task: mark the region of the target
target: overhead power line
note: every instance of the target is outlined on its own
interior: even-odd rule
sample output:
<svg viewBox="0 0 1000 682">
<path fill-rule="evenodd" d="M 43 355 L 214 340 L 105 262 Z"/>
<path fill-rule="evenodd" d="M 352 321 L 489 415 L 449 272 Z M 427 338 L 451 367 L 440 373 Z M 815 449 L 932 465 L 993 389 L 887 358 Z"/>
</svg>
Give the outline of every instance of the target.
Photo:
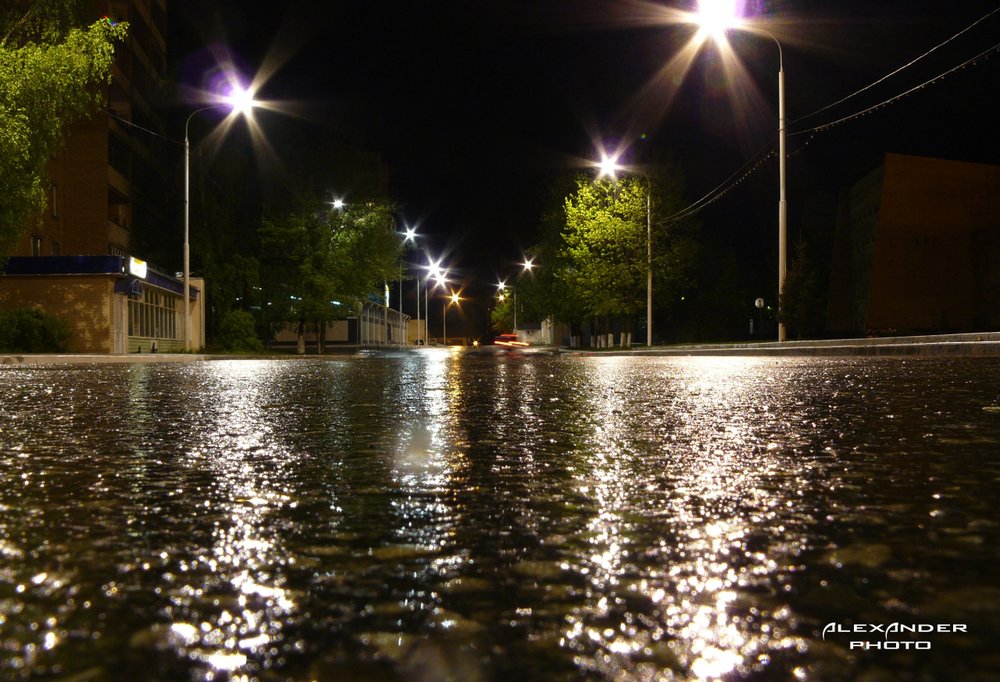
<svg viewBox="0 0 1000 682">
<path fill-rule="evenodd" d="M 809 138 L 796 150 L 788 155 L 793 156 L 799 153 L 812 139 L 815 135 L 889 105 L 917 91 L 937 83 L 957 71 L 977 64 L 1000 50 L 1000 42 L 991 47 L 921 83 L 875 104 L 829 122 L 794 132 L 788 132 L 789 137 L 810 134 Z M 661 227 L 691 217 L 723 197 L 760 168 L 764 162 L 777 154 L 774 148 L 777 136 L 773 137 L 739 169 L 695 202 L 658 222 Z M 998 7 L 977 20 L 961 31 L 902 66 L 858 90 L 809 114 L 795 119 L 791 124 L 807 119 L 849 100 L 901 72 L 967 32 L 1000 11 Z"/>
</svg>

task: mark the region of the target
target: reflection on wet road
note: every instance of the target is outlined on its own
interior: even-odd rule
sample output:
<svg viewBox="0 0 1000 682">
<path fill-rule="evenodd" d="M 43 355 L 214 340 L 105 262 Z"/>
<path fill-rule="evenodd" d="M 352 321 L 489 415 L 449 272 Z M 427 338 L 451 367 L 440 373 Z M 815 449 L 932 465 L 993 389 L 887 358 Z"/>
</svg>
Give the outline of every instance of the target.
<svg viewBox="0 0 1000 682">
<path fill-rule="evenodd" d="M 962 679 L 997 670 L 993 644 L 1000 633 L 1000 591 L 994 577 L 1000 537 L 994 502 L 1000 484 L 1000 361 L 982 359 L 832 359 L 473 356 L 441 349 L 403 354 L 281 361 L 222 361 L 179 365 L 115 365 L 0 369 L 0 677 L 93 679 L 494 680 L 514 675 L 529 680 L 776 679 Z M 961 623 L 968 631 L 922 635 L 931 649 L 854 647 L 851 641 L 892 639 L 827 629 L 832 622 L 847 629 L 857 624 Z"/>
</svg>

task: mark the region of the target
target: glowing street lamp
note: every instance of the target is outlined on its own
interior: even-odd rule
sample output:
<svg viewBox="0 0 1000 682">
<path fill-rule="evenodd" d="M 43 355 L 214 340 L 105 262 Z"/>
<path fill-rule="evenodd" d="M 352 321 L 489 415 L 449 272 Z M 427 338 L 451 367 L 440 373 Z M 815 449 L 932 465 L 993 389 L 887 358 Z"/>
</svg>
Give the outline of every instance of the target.
<svg viewBox="0 0 1000 682">
<path fill-rule="evenodd" d="M 184 147 L 184 231 L 183 254 L 183 290 L 182 317 L 184 333 L 184 351 L 191 351 L 191 329 L 189 303 L 190 287 L 190 250 L 189 239 L 190 217 L 190 152 L 189 129 L 190 123 L 196 114 L 209 110 L 229 107 L 231 116 L 248 115 L 257 103 L 249 89 L 234 85 L 228 94 L 219 102 L 197 109 L 188 116 L 185 124 Z"/>
<path fill-rule="evenodd" d="M 403 234 L 403 244 L 405 249 L 406 244 L 415 243 L 417 235 L 415 227 L 405 227 Z M 400 318 L 402 321 L 403 305 L 403 276 L 404 264 L 401 263 L 400 268 L 399 291 L 399 310 Z M 420 311 L 419 300 L 419 277 L 417 280 L 417 328 L 419 332 Z M 403 343 L 405 344 L 407 334 L 404 333 Z"/>
<path fill-rule="evenodd" d="M 517 311 L 517 288 L 515 284 L 508 285 L 504 279 L 497 282 L 498 294 L 498 298 L 501 302 L 505 300 L 507 296 L 507 289 L 510 289 L 512 297 L 513 315 L 513 331 L 516 335 L 517 329 L 516 317 Z M 525 272 L 531 272 L 535 266 L 533 257 L 525 256 L 521 264 L 522 270 L 522 274 Z"/>
<path fill-rule="evenodd" d="M 777 46 L 779 59 L 778 82 L 779 151 L 779 201 L 778 212 L 779 248 L 778 283 L 779 301 L 783 293 L 786 276 L 787 211 L 786 202 L 786 156 L 785 93 L 782 46 L 775 36 L 768 31 L 742 22 L 738 14 L 735 0 L 700 0 L 697 11 L 692 17 L 692 21 L 699 26 L 699 34 L 701 38 L 711 37 L 717 43 L 724 43 L 726 31 L 730 29 L 737 29 L 762 34 L 772 39 Z M 786 325 L 779 321 L 778 332 L 778 342 L 785 341 L 787 336 Z"/>
<path fill-rule="evenodd" d="M 446 347 L 448 345 L 446 329 L 447 313 L 448 308 L 452 305 L 459 305 L 461 300 L 459 293 L 452 292 L 444 299 L 443 310 L 443 320 L 442 325 L 443 339 L 443 343 Z"/>
<path fill-rule="evenodd" d="M 431 289 L 430 280 L 435 279 L 435 287 L 443 287 L 447 282 L 447 269 L 441 268 L 441 259 L 435 261 L 428 257 L 428 264 L 424 267 L 428 272 L 425 278 L 425 304 L 424 308 L 426 317 L 423 330 L 424 345 L 427 346 L 429 339 L 428 325 L 429 319 L 429 290 Z"/>
<path fill-rule="evenodd" d="M 619 170 L 626 170 L 642 176 L 646 181 L 647 252 L 647 302 L 646 328 L 647 332 L 647 347 L 652 347 L 652 250 L 651 227 L 651 181 L 648 175 L 636 169 L 627 169 L 618 164 L 618 155 L 610 156 L 602 152 L 602 157 L 599 163 L 599 177 L 606 176 L 613 178 Z"/>
</svg>

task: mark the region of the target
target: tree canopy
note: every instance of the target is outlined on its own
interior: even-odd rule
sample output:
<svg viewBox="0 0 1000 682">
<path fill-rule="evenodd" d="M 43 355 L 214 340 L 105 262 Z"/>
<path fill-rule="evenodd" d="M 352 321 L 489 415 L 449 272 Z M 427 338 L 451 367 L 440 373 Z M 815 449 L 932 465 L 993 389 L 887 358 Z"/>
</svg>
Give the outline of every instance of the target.
<svg viewBox="0 0 1000 682">
<path fill-rule="evenodd" d="M 92 113 L 103 101 L 104 91 L 96 86 L 110 81 L 115 42 L 124 39 L 128 25 L 99 20 L 86 28 L 70 28 L 76 3 L 68 0 L 15 0 L 12 11 L 5 11 L 0 22 L 0 183 L 0 258 L 10 252 L 20 237 L 45 210 L 48 192 L 46 164 L 63 146 L 67 128 L 71 123 Z"/>
<path fill-rule="evenodd" d="M 400 269 L 401 242 L 396 233 L 392 205 L 386 201 L 372 201 L 349 205 L 337 210 L 316 209 L 318 202 L 274 219 L 265 219 L 261 231 L 261 277 L 264 309 L 269 322 L 298 322 L 301 331 L 307 323 L 319 323 L 343 317 L 354 309 L 347 306 L 363 300 L 385 282 L 397 278 Z"/>
<path fill-rule="evenodd" d="M 675 303 L 691 285 L 693 268 L 697 259 L 696 226 L 689 222 L 667 222 L 666 216 L 682 207 L 681 178 L 670 168 L 661 173 L 648 176 L 628 176 L 617 179 L 594 179 L 586 174 L 578 176 L 573 187 L 561 198 L 559 207 L 548 212 L 542 220 L 542 239 L 533 248 L 539 267 L 529 276 L 519 278 L 518 309 L 537 319 L 549 317 L 568 323 L 577 335 L 580 323 L 588 321 L 607 329 L 617 319 L 625 331 L 645 308 L 647 273 L 647 210 L 652 224 L 652 261 L 654 301 L 658 318 L 668 318 Z"/>
<path fill-rule="evenodd" d="M 560 254 L 566 264 L 557 275 L 569 289 L 584 295 L 586 312 L 593 317 L 630 315 L 640 308 L 644 299 L 646 250 L 646 189 L 640 180 L 629 178 L 617 181 L 605 179 L 595 181 L 582 177 L 578 180 L 577 191 L 564 201 L 566 223 L 563 235 L 564 244 Z"/>
</svg>

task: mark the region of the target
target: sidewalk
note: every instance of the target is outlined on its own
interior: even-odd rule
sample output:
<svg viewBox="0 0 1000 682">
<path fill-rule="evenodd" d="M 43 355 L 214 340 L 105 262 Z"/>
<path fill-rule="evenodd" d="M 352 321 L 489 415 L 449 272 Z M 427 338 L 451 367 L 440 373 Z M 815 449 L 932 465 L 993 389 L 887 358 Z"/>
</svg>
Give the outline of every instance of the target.
<svg viewBox="0 0 1000 682">
<path fill-rule="evenodd" d="M 982 332 L 938 335 L 822 340 L 717 344 L 698 344 L 667 346 L 649 348 L 637 347 L 630 350 L 620 349 L 598 350 L 584 349 L 564 349 L 564 352 L 577 352 L 581 354 L 618 355 L 687 356 L 703 355 L 714 356 L 911 356 L 929 357 L 954 356 L 1000 357 L 1000 332 Z"/>
<path fill-rule="evenodd" d="M 133 353 L 130 354 L 0 354 L 0 366 L 22 365 L 26 366 L 79 364 L 127 364 L 150 363 L 180 363 L 202 361 L 208 359 L 208 355 L 182 353 L 178 354 L 162 353 Z"/>
</svg>

